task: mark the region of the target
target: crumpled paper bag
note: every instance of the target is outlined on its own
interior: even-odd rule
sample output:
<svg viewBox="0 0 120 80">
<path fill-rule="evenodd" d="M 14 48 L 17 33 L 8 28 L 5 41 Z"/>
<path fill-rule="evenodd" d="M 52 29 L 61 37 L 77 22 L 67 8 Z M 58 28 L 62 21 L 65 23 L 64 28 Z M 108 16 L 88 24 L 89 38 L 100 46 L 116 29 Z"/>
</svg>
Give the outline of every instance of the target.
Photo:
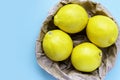
<svg viewBox="0 0 120 80">
<path fill-rule="evenodd" d="M 103 52 L 102 63 L 100 67 L 96 70 L 92 72 L 88 73 L 81 72 L 74 69 L 74 68 L 71 64 L 70 58 L 66 59 L 68 60 L 57 62 L 51 61 L 44 53 L 42 46 L 42 44 L 43 38 L 47 31 L 55 29 L 57 29 L 59 28 L 55 26 L 53 22 L 53 18 L 56 13 L 58 10 L 58 9 L 67 4 L 71 3 L 75 3 L 83 6 L 87 11 L 89 15 L 89 17 L 100 14 L 103 15 L 107 16 L 114 20 L 116 22 L 111 14 L 99 3 L 94 2 L 89 0 L 62 0 L 58 2 L 58 4 L 53 7 L 50 11 L 41 28 L 39 36 L 36 43 L 36 55 L 37 61 L 40 67 L 42 68 L 57 79 L 60 80 L 104 80 L 105 75 L 109 72 L 114 65 L 118 51 L 120 48 L 120 35 L 119 35 L 117 40 L 116 43 L 111 46 L 107 48 L 101 48 Z M 87 37 L 86 36 L 85 30 L 82 30 L 84 31 L 74 34 L 69 34 L 71 37 L 73 41 L 74 45 L 75 46 L 81 43 L 82 42 L 89 41 Z M 119 32 L 120 34 L 120 30 L 119 28 Z"/>
</svg>

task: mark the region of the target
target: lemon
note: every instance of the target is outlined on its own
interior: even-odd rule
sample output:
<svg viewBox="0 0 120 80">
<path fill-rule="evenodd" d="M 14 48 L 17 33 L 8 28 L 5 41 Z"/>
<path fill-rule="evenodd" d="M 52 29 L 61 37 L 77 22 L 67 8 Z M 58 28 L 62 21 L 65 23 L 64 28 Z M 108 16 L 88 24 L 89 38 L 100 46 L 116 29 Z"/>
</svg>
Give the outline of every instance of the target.
<svg viewBox="0 0 120 80">
<path fill-rule="evenodd" d="M 48 31 L 45 35 L 44 39 L 43 40 L 43 49 L 45 53 L 51 60 L 56 61 L 61 61 L 67 59 L 70 55 L 72 51 L 73 47 L 72 39 L 71 39 L 69 35 L 64 32 L 60 30 L 50 30 L 52 31 Z"/>
<path fill-rule="evenodd" d="M 88 19 L 88 15 L 85 9 L 81 6 L 77 4 L 68 4 L 66 5 L 59 9 L 59 10 L 54 17 L 54 24 L 60 28 L 62 30 L 69 33 L 75 33 L 79 32 L 84 29 L 87 23 Z"/>
<path fill-rule="evenodd" d="M 74 48 L 72 53 L 71 56 L 71 61 L 74 67 L 78 70 L 84 72 L 89 72 L 93 71 L 99 67 L 101 63 L 102 55 L 102 51 L 93 44 L 88 42 L 84 42 L 84 43 L 78 45 Z"/>
<path fill-rule="evenodd" d="M 96 15 L 98 16 L 95 16 L 89 19 L 88 24 L 86 30 L 87 35 L 90 41 L 97 45 L 97 46 L 105 48 L 103 47 L 106 47 L 110 46 L 114 43 L 115 43 L 116 40 L 118 36 L 118 29 L 116 24 L 113 20 L 108 17 L 100 15 Z"/>
</svg>

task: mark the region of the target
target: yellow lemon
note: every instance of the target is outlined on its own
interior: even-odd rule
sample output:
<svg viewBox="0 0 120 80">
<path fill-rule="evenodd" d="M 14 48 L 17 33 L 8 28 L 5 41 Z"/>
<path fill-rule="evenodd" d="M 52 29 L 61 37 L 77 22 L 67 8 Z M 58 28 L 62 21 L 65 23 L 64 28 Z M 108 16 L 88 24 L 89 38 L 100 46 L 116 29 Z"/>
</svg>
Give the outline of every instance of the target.
<svg viewBox="0 0 120 80">
<path fill-rule="evenodd" d="M 69 35 L 64 32 L 60 30 L 50 30 L 52 31 L 48 31 L 45 35 L 44 39 L 43 40 L 43 49 L 46 55 L 52 60 L 57 61 L 61 61 L 67 59 L 70 55 L 73 48 L 73 45 L 72 40 Z"/>
<path fill-rule="evenodd" d="M 86 30 L 87 35 L 90 41 L 97 45 L 97 46 L 105 48 L 103 47 L 106 47 L 110 46 L 114 43 L 115 43 L 116 40 L 118 36 L 118 29 L 116 24 L 113 20 L 108 17 L 100 15 L 96 15 L 98 16 L 95 16 L 89 19 L 88 24 Z"/>
<path fill-rule="evenodd" d="M 81 6 L 77 4 L 68 4 L 66 5 L 59 9 L 59 10 L 54 17 L 54 24 L 64 31 L 70 33 L 75 33 L 79 32 L 84 29 L 87 23 L 88 19 L 88 15 L 85 9 Z"/>
<path fill-rule="evenodd" d="M 84 43 L 78 45 L 74 48 L 72 53 L 71 56 L 71 61 L 73 65 L 77 70 L 85 72 L 89 72 L 93 71 L 99 67 L 101 63 L 102 55 L 102 51 L 93 44 L 88 42 L 84 42 Z"/>
</svg>

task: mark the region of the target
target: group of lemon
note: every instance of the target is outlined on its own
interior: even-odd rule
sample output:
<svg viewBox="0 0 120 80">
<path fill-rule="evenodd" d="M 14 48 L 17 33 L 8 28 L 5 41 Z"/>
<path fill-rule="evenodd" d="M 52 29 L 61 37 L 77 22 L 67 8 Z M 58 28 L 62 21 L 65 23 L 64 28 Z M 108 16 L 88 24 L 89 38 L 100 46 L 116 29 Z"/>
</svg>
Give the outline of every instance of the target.
<svg viewBox="0 0 120 80">
<path fill-rule="evenodd" d="M 48 58 L 49 58 L 54 61 L 62 61 L 66 59 L 70 56 L 71 58 L 71 62 L 75 69 L 79 70 L 77 71 L 90 72 L 95 70 L 100 66 L 102 59 L 102 50 L 99 48 L 105 48 L 110 46 L 116 42 L 118 35 L 118 28 L 115 22 L 110 18 L 106 16 L 100 15 L 96 15 L 92 17 L 89 18 L 88 15 L 87 11 L 80 5 L 76 4 L 67 4 L 59 9 L 55 15 L 54 18 L 54 24 L 60 29 L 48 31 L 45 35 L 43 39 L 43 43 L 42 44 L 44 52 Z M 84 42 L 74 47 L 73 48 L 73 43 L 72 38 L 68 35 L 77 33 L 81 31 L 86 28 L 86 32 L 87 36 L 90 41 L 91 42 Z"/>
</svg>

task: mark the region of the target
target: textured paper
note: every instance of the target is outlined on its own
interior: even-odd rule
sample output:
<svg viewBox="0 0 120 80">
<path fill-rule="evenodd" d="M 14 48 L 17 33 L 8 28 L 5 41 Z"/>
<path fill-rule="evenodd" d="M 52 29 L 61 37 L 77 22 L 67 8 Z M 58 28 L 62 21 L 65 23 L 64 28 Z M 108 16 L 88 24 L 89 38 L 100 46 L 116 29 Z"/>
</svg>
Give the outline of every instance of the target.
<svg viewBox="0 0 120 80">
<path fill-rule="evenodd" d="M 70 58 L 64 61 L 58 62 L 51 61 L 44 53 L 43 49 L 42 48 L 42 44 L 43 38 L 47 31 L 55 29 L 57 29 L 59 28 L 55 26 L 53 22 L 53 18 L 56 13 L 58 10 L 58 9 L 67 4 L 71 3 L 75 3 L 83 6 L 87 11 L 89 15 L 89 17 L 96 15 L 100 15 L 99 14 L 107 16 L 114 20 L 116 22 L 113 17 L 101 4 L 94 2 L 93 2 L 89 0 L 61 0 L 58 4 L 53 7 L 50 11 L 41 28 L 39 36 L 36 43 L 36 55 L 37 61 L 41 68 L 42 68 L 57 79 L 58 80 L 104 80 L 105 75 L 110 71 L 113 66 L 114 66 L 118 51 L 120 48 L 120 35 L 119 35 L 117 40 L 116 43 L 111 46 L 107 48 L 101 48 L 103 52 L 102 63 L 100 67 L 96 70 L 92 72 L 88 73 L 85 73 L 75 70 L 73 66 L 71 65 Z M 74 45 L 75 46 L 83 42 L 89 41 L 86 36 L 85 30 L 83 30 L 83 31 L 76 34 L 69 34 L 71 37 L 73 41 Z M 120 34 L 120 31 L 119 32 Z"/>
</svg>

